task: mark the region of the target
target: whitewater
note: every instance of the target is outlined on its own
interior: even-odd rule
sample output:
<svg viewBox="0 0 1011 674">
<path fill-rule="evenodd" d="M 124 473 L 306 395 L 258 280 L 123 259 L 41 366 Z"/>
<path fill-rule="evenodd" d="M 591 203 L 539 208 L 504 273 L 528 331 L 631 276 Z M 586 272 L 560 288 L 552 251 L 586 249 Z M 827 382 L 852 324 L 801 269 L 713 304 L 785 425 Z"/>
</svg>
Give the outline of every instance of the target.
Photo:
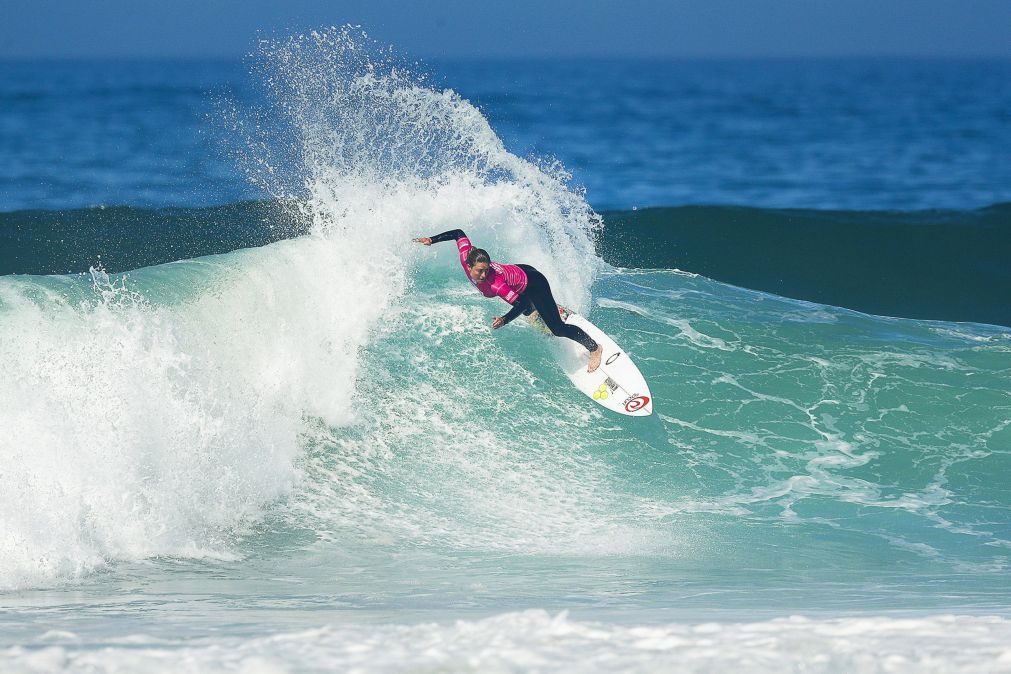
<svg viewBox="0 0 1011 674">
<path fill-rule="evenodd" d="M 994 325 L 880 316 L 731 285 L 689 271 L 608 265 L 597 251 L 607 226 L 559 162 L 512 154 L 479 108 L 357 30 L 342 27 L 264 43 L 250 67 L 261 94 L 254 103 L 222 95 L 213 120 L 228 131 L 231 157 L 280 213 L 284 234 L 267 244 L 119 272 L 94 261 L 88 274 L 0 276 L 0 652 L 4 672 L 577 671 L 1011 672 L 1011 483 L 1011 329 Z M 548 277 L 560 302 L 588 315 L 629 351 L 650 383 L 656 414 L 646 420 L 609 415 L 571 387 L 558 366 L 556 344 L 522 322 L 492 333 L 487 323 L 502 307 L 474 292 L 460 272 L 452 245 L 425 249 L 410 239 L 459 227 L 501 261 L 532 263 Z"/>
</svg>

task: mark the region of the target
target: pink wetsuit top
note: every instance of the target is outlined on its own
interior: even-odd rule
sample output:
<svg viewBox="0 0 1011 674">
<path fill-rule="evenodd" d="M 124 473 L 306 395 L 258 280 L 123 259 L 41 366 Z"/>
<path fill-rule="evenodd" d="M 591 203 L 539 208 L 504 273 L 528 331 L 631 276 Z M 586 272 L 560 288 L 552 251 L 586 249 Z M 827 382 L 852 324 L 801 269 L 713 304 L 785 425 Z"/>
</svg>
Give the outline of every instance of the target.
<svg viewBox="0 0 1011 674">
<path fill-rule="evenodd" d="M 484 281 L 479 283 L 473 280 L 470 276 L 466 260 L 468 251 L 473 247 L 469 239 L 465 236 L 461 236 L 457 241 L 461 263 L 470 281 L 487 297 L 500 296 L 510 304 L 514 304 L 519 296 L 526 288 L 528 280 L 525 272 L 519 267 L 514 265 L 491 262 L 489 271 Z"/>
</svg>

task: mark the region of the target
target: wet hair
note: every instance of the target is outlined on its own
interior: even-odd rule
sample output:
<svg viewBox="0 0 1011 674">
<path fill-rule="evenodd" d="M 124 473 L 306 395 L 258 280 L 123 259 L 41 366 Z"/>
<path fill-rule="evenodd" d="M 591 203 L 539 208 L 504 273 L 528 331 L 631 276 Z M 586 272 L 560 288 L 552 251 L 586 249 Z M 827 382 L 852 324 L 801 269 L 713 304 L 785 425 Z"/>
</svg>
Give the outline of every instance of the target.
<svg viewBox="0 0 1011 674">
<path fill-rule="evenodd" d="M 484 249 L 476 248 L 471 248 L 467 254 L 466 261 L 468 266 L 471 267 L 481 262 L 490 263 L 490 258 L 488 253 Z"/>
</svg>

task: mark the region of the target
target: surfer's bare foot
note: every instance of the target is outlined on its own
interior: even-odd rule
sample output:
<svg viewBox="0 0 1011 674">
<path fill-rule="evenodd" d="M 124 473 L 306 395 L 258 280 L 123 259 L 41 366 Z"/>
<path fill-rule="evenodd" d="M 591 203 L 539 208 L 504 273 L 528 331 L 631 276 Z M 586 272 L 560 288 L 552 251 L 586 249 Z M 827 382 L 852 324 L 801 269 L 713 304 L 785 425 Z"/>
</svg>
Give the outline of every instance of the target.
<svg viewBox="0 0 1011 674">
<path fill-rule="evenodd" d="M 591 373 L 598 369 L 601 361 L 603 350 L 602 346 L 598 345 L 597 349 L 591 352 L 590 353 L 587 371 Z"/>
</svg>

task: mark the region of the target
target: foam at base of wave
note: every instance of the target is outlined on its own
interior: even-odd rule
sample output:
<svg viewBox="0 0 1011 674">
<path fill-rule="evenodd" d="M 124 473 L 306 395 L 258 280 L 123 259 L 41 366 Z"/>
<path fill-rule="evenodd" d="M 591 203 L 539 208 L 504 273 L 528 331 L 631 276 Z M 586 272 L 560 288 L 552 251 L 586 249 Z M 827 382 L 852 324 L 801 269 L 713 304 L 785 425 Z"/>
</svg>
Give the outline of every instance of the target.
<svg viewBox="0 0 1011 674">
<path fill-rule="evenodd" d="M 158 640 L 138 635 L 107 641 L 102 649 L 80 645 L 75 634 L 51 631 L 30 644 L 1 650 L 8 672 L 90 671 L 96 673 L 126 671 L 149 673 L 178 671 L 182 662 L 190 671 L 262 674 L 341 671 L 376 672 L 428 671 L 473 672 L 577 671 L 582 672 L 747 672 L 888 673 L 1011 672 L 1011 620 L 1002 617 L 941 615 L 910 617 L 873 616 L 817 619 L 796 616 L 756 622 L 640 625 L 623 625 L 573 620 L 565 613 L 553 615 L 538 609 L 472 621 L 461 620 L 448 624 L 329 626 L 305 631 L 271 634 L 253 638 L 212 638 L 193 641 Z"/>
</svg>

